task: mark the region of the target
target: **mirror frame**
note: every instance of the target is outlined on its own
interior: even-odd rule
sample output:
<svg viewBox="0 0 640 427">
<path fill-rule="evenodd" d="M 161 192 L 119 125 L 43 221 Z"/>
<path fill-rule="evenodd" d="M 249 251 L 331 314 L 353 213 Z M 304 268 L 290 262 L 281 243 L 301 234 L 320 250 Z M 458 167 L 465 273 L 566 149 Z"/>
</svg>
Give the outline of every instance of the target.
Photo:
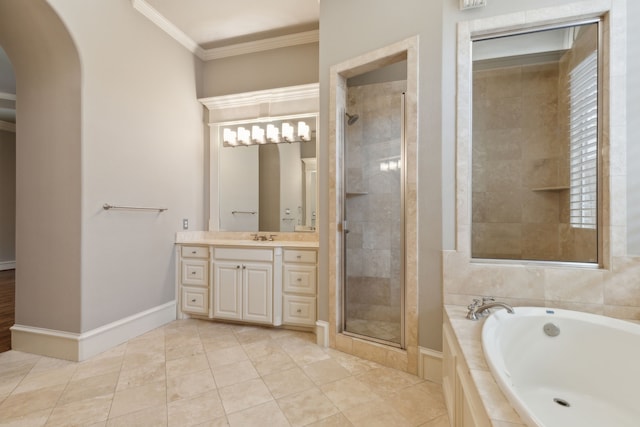
<svg viewBox="0 0 640 427">
<path fill-rule="evenodd" d="M 208 199 L 208 204 L 205 197 L 205 206 L 208 208 L 204 216 L 209 220 L 208 231 L 220 232 L 219 219 L 219 192 L 218 159 L 220 139 L 219 128 L 226 124 L 233 123 L 305 116 L 316 116 L 316 159 L 318 158 L 319 146 L 318 118 L 319 114 L 319 83 L 310 84 L 226 95 L 200 99 L 199 100 L 208 110 L 209 141 L 208 148 L 208 164 L 206 168 L 208 176 L 205 172 L 205 195 Z M 246 230 L 232 233 L 270 232 L 277 233 L 289 233 L 277 231 L 262 231 Z M 313 232 L 304 232 L 304 234 L 318 235 L 318 224 Z M 316 207 L 318 204 L 318 186 L 316 182 Z"/>
</svg>

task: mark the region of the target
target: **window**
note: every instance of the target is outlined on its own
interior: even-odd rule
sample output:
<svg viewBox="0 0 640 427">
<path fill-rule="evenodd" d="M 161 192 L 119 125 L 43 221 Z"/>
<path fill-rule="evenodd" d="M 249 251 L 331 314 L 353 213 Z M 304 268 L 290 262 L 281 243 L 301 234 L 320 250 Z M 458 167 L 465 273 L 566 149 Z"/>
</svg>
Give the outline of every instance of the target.
<svg viewBox="0 0 640 427">
<path fill-rule="evenodd" d="M 569 73 L 570 98 L 569 109 L 570 120 L 569 127 L 570 149 L 570 223 L 573 227 L 582 228 L 596 229 L 597 219 L 597 183 L 598 119 L 597 109 L 598 105 L 598 67 L 597 52 L 594 51 Z"/>
</svg>

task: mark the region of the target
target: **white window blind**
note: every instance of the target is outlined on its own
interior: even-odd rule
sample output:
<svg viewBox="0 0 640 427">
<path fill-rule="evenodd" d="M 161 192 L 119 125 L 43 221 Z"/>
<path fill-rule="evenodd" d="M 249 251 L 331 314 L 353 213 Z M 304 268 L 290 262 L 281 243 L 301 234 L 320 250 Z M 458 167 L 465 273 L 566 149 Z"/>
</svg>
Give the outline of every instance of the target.
<svg viewBox="0 0 640 427">
<path fill-rule="evenodd" d="M 570 96 L 570 121 L 569 126 L 570 148 L 570 224 L 574 227 L 595 229 L 597 218 L 597 187 L 598 117 L 597 113 L 598 99 L 597 75 L 598 69 L 597 52 L 593 52 L 571 71 L 569 76 Z"/>
</svg>

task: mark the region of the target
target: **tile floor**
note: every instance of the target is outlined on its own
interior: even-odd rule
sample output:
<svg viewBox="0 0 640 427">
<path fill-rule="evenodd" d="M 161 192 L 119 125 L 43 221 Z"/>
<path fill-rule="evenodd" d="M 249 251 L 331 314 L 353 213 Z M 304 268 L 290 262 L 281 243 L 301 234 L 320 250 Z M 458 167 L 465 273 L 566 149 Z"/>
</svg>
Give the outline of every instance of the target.
<svg viewBox="0 0 640 427">
<path fill-rule="evenodd" d="M 341 426 L 412 426 L 449 427 L 440 385 L 337 351 L 316 346 L 314 335 L 301 332 L 217 323 L 190 319 L 170 323 L 84 362 L 77 363 L 11 351 L 0 354 L 0 426 Z"/>
</svg>

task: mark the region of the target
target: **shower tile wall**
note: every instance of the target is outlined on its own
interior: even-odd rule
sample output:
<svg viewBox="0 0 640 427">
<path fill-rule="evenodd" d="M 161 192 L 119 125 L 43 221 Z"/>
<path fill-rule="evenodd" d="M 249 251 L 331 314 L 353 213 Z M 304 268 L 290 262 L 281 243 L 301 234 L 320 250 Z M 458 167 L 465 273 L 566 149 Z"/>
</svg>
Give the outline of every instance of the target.
<svg viewBox="0 0 640 427">
<path fill-rule="evenodd" d="M 570 50 L 556 62 L 480 70 L 473 72 L 473 133 L 472 252 L 474 257 L 482 258 L 548 260 L 593 262 L 597 260 L 595 230 L 580 229 L 569 226 L 569 142 L 567 125 L 568 121 L 568 72 L 583 54 L 579 48 Z"/>
<path fill-rule="evenodd" d="M 400 159 L 400 111 L 401 95 L 406 89 L 406 82 L 399 81 L 351 87 L 348 88 L 347 111 L 360 117 L 358 121 L 347 127 L 345 166 L 346 173 L 347 197 L 346 201 L 348 229 L 346 253 L 347 263 L 347 330 L 399 342 L 401 313 L 401 239 L 400 230 L 401 212 L 400 169 L 381 171 L 381 163 Z"/>
</svg>

